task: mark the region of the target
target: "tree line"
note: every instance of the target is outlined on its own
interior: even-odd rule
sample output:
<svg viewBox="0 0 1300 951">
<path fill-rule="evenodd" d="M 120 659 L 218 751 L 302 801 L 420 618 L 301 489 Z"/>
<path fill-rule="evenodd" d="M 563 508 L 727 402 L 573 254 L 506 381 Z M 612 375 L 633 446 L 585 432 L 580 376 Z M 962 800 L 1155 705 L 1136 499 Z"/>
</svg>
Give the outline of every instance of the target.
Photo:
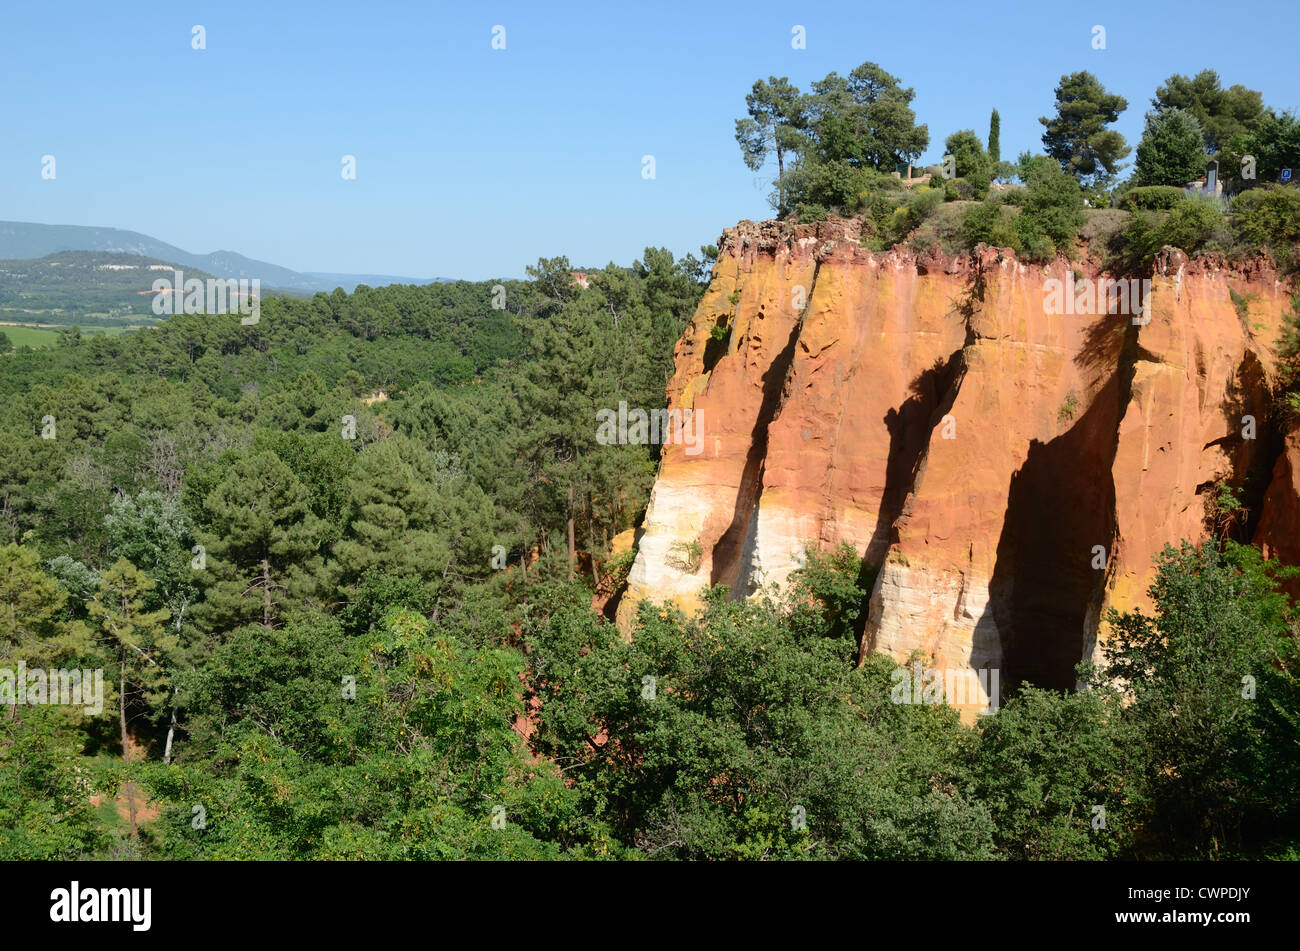
<svg viewBox="0 0 1300 951">
<path fill-rule="evenodd" d="M 1156 89 L 1136 153 L 1133 174 L 1120 183 L 1123 160 L 1135 151 L 1112 126 L 1129 106 L 1125 97 L 1109 92 L 1095 75 L 1085 70 L 1062 76 L 1054 91 L 1055 113 L 1041 118 L 1043 152 L 1079 184 L 1093 205 L 1106 204 L 1114 192 L 1137 186 L 1183 186 L 1204 176 L 1208 161 L 1219 160 L 1221 175 L 1231 191 L 1258 182 L 1277 182 L 1282 169 L 1300 166 L 1300 122 L 1293 113 L 1264 105 L 1262 93 L 1237 84 L 1224 88 L 1216 71 L 1206 69 L 1191 77 L 1175 73 Z M 915 163 L 930 145 L 929 127 L 918 122 L 911 104 L 916 92 L 874 63 L 867 62 L 844 77 L 833 71 L 804 93 L 784 76 L 756 81 L 746 97 L 746 115 L 736 120 L 735 135 L 747 167 L 757 171 L 774 162 L 772 203 L 779 217 L 794 213 L 802 217 L 850 207 L 856 198 L 884 187 L 881 180 Z M 971 129 L 954 130 L 944 141 L 946 167 L 931 168 L 932 172 L 969 181 L 974 199 L 983 198 L 991 181 L 1016 179 L 1032 155 L 1024 153 L 1016 165 L 1002 161 L 999 113 L 992 110 L 986 138 Z"/>
</svg>

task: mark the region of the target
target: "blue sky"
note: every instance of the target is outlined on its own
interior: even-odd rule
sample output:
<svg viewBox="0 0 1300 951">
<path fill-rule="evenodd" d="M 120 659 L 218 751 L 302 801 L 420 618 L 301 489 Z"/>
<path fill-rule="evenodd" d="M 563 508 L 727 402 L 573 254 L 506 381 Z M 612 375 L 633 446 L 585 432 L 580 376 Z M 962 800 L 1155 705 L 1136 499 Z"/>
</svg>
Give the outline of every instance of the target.
<svg viewBox="0 0 1300 951">
<path fill-rule="evenodd" d="M 967 127 L 986 135 L 990 109 L 1001 112 L 1003 157 L 1041 146 L 1038 117 L 1051 111 L 1054 87 L 1063 73 L 1087 68 L 1131 104 L 1117 127 L 1135 144 L 1152 91 L 1168 74 L 1217 68 L 1224 83 L 1256 87 L 1275 108 L 1299 107 L 1292 10 L 1282 3 L 1253 12 L 1196 1 L 1177 4 L 910 4 L 848 3 L 638 4 L 342 2 L 104 2 L 8 5 L 0 38 L 0 219 L 119 227 L 140 231 L 198 254 L 224 248 L 296 269 L 478 278 L 518 276 L 540 256 L 566 255 L 577 265 L 629 264 L 649 244 L 692 252 L 740 219 L 768 217 L 767 187 L 742 164 L 733 129 L 753 80 L 782 74 L 801 85 L 873 60 L 917 90 L 914 107 L 932 135 L 926 161 L 937 161 L 946 134 Z M 57 179 L 41 179 L 41 156 L 56 156 Z M 356 181 L 340 177 L 343 155 L 356 155 Z M 206 51 L 190 48 L 194 24 L 206 27 Z M 1092 49 L 1092 26 L 1106 26 L 1107 50 Z M 492 27 L 506 27 L 506 50 L 491 49 Z M 791 49 L 791 29 L 806 28 L 807 49 Z M 641 177 L 645 154 L 655 156 L 656 179 Z"/>
</svg>

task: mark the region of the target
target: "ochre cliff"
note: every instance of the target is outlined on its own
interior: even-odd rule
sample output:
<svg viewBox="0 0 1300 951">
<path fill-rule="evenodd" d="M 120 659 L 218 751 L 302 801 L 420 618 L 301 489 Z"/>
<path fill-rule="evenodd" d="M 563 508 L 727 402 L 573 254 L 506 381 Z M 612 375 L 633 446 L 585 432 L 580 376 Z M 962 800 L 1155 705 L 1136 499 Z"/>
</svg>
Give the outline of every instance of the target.
<svg viewBox="0 0 1300 951">
<path fill-rule="evenodd" d="M 704 450 L 690 456 L 683 445 L 666 445 L 618 620 L 626 629 L 639 600 L 674 601 L 688 611 L 698 605 L 702 586 L 725 582 L 737 597 L 788 579 L 806 544 L 852 543 L 875 575 L 861 646 L 945 668 L 999 668 L 1003 687 L 1024 680 L 1065 689 L 1074 684 L 1074 664 L 1096 654 L 1105 608 L 1147 608 L 1153 558 L 1164 544 L 1207 537 L 1206 502 L 1220 480 L 1256 488 L 1258 518 L 1243 526 L 1268 553 L 1300 562 L 1300 440 L 1281 441 L 1270 426 L 1266 390 L 1287 289 L 1266 266 L 1239 271 L 1168 248 L 1157 258 L 1141 308 L 1086 314 L 1048 312 L 1046 287 L 1102 277 L 1086 263 L 1022 264 L 1010 251 L 979 247 L 974 255 L 955 258 L 903 249 L 874 254 L 860 244 L 857 222 L 833 219 L 810 225 L 744 222 L 723 234 L 712 283 L 676 349 L 668 404 L 696 412 Z"/>
</svg>

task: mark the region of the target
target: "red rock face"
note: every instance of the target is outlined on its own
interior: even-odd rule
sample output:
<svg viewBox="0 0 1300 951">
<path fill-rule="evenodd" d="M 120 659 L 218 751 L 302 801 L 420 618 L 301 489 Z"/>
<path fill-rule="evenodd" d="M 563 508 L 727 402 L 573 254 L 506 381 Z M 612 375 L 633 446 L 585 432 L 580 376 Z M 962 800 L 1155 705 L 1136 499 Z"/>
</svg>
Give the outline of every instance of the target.
<svg viewBox="0 0 1300 951">
<path fill-rule="evenodd" d="M 1300 562 L 1300 445 L 1293 439 L 1275 465 L 1265 388 L 1287 291 L 1266 268 L 1243 273 L 1165 249 L 1146 287 L 1134 286 L 1131 302 L 1075 296 L 1105 276 L 1082 264 L 1026 265 L 1007 252 L 982 247 L 974 257 L 952 258 L 902 249 L 876 255 L 861 246 L 857 223 L 835 219 L 813 225 L 743 222 L 723 235 L 712 284 L 678 345 L 669 406 L 697 413 L 703 450 L 692 457 L 681 444 L 667 447 L 618 619 L 626 629 L 639 600 L 673 601 L 690 611 L 707 583 L 726 583 L 738 597 L 789 579 L 805 546 L 850 542 L 877 573 L 861 647 L 948 668 L 998 668 L 1004 686 L 1024 680 L 1061 688 L 1074 685 L 1074 664 L 1095 654 L 1106 607 L 1146 607 L 1153 557 L 1167 543 L 1206 538 L 1205 501 L 1221 478 L 1240 485 L 1253 468 L 1273 471 L 1256 534 L 1266 550 Z"/>
<path fill-rule="evenodd" d="M 1289 564 L 1300 564 L 1300 430 L 1293 430 L 1286 439 L 1283 452 L 1277 459 L 1270 484 L 1263 501 L 1262 512 L 1255 538 L 1266 557 L 1279 559 Z M 1294 579 L 1283 585 L 1293 597 L 1300 598 L 1300 579 Z"/>
</svg>

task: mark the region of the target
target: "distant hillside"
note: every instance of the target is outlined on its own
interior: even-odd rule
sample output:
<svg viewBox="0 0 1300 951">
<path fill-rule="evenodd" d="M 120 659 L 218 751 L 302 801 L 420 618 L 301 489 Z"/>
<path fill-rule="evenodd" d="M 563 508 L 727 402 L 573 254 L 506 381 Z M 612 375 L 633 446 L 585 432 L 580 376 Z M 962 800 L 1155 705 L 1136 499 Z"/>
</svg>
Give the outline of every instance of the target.
<svg viewBox="0 0 1300 951">
<path fill-rule="evenodd" d="M 177 264 L 152 257 L 117 253 L 76 251 L 58 253 L 35 259 L 0 260 L 0 321 L 22 323 L 79 324 L 86 327 L 140 325 L 154 322 L 152 284 L 157 277 L 170 277 Z M 212 275 L 187 265 L 186 277 L 206 279 Z"/>
<path fill-rule="evenodd" d="M 137 255 L 164 262 L 172 262 L 222 278 L 259 278 L 264 287 L 311 293 L 318 291 L 329 292 L 340 285 L 349 293 L 360 283 L 378 286 L 395 283 L 406 284 L 429 284 L 443 279 L 426 279 L 380 275 L 353 275 L 322 272 L 301 273 L 266 262 L 254 260 L 232 251 L 217 251 L 207 254 L 194 254 L 144 234 L 112 228 L 0 221 L 0 259 L 34 259 L 65 251 L 89 251 Z"/>
</svg>

